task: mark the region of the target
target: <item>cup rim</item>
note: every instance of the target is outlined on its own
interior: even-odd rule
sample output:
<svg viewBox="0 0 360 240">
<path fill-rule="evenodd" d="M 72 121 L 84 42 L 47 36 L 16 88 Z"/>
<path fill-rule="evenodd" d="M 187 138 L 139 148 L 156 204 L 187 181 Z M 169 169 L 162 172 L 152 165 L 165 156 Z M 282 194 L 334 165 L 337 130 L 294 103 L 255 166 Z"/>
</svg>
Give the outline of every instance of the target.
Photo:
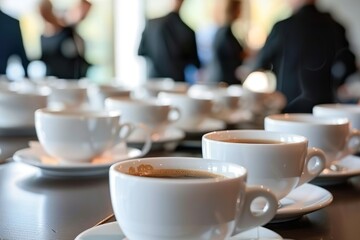
<svg viewBox="0 0 360 240">
<path fill-rule="evenodd" d="M 203 141 L 215 142 L 228 145 L 241 145 L 254 146 L 252 145 L 261 146 L 277 146 L 286 144 L 287 145 L 293 145 L 297 144 L 308 143 L 308 139 L 304 136 L 296 134 L 280 132 L 276 131 L 270 131 L 254 129 L 249 130 L 242 129 L 238 130 L 227 130 L 215 131 L 204 134 L 202 138 Z M 279 141 L 279 143 L 270 143 L 272 144 L 264 143 L 263 144 L 259 143 L 254 144 L 252 143 L 241 143 L 221 141 L 220 138 L 213 138 L 216 137 L 223 136 L 227 136 L 226 138 L 234 137 L 238 134 L 248 134 L 245 139 L 259 139 L 272 140 Z M 264 133 L 263 135 L 259 136 L 253 134 L 260 134 Z M 285 140 L 287 139 L 294 139 L 291 141 Z M 240 137 L 235 137 L 238 138 Z"/>
<path fill-rule="evenodd" d="M 0 95 L 7 97 L 14 97 L 18 98 L 21 97 L 29 99 L 29 98 L 38 99 L 45 99 L 49 96 L 50 92 L 50 90 L 46 87 L 42 87 L 42 89 L 39 88 L 37 89 L 26 91 L 22 91 L 7 89 L 0 88 Z"/>
<path fill-rule="evenodd" d="M 35 111 L 35 115 L 37 116 L 42 115 L 49 117 L 66 118 L 72 118 L 72 119 L 76 118 L 80 119 L 89 118 L 117 118 L 121 116 L 121 112 L 116 110 L 91 110 L 73 109 L 69 109 L 63 108 L 59 109 L 45 108 L 40 108 Z"/>
<path fill-rule="evenodd" d="M 348 118 L 344 117 L 336 116 L 316 116 L 312 114 L 302 113 L 286 113 L 284 114 L 275 114 L 267 116 L 266 116 L 264 120 L 266 124 L 267 121 L 276 122 L 278 122 L 284 124 L 295 125 L 302 125 L 306 124 L 310 126 L 338 126 L 345 125 L 350 123 Z M 305 118 L 305 121 L 300 120 Z"/>
<path fill-rule="evenodd" d="M 189 184 L 187 185 L 195 184 L 199 184 L 219 182 L 233 181 L 236 179 L 242 179 L 245 181 L 248 173 L 246 168 L 238 164 L 216 160 L 197 157 L 150 157 L 146 158 L 142 158 L 132 159 L 115 163 L 110 167 L 109 171 L 110 175 L 112 175 L 123 178 L 127 178 L 132 179 L 138 181 L 155 182 L 161 184 Z M 138 165 L 142 162 L 160 161 L 158 162 L 170 161 L 177 162 L 180 160 L 190 162 L 186 164 L 196 163 L 193 161 L 203 161 L 207 166 L 212 165 L 222 166 L 226 165 L 229 170 L 229 168 L 234 169 L 231 171 L 237 175 L 229 177 L 222 178 L 190 179 L 176 179 L 162 178 L 144 177 L 132 175 L 121 171 L 116 169 L 121 165 L 134 163 L 134 165 Z M 217 174 L 221 174 L 220 172 Z"/>
<path fill-rule="evenodd" d="M 110 96 L 112 97 L 107 97 L 105 100 L 105 104 L 110 104 L 111 102 L 115 104 L 124 104 L 142 107 L 140 106 L 147 107 L 170 107 L 171 105 L 171 103 L 157 98 L 143 99 L 130 98 L 122 96 Z"/>
<path fill-rule="evenodd" d="M 160 91 L 158 97 L 161 99 L 187 99 L 200 102 L 212 102 L 212 98 L 207 96 L 201 97 L 196 96 L 192 96 L 187 93 L 182 93 L 168 92 Z"/>
<path fill-rule="evenodd" d="M 313 112 L 316 108 L 317 109 L 325 110 L 335 112 L 354 113 L 360 113 L 360 105 L 355 104 L 343 103 L 336 103 L 332 104 L 323 104 L 315 105 L 313 109 Z"/>
</svg>

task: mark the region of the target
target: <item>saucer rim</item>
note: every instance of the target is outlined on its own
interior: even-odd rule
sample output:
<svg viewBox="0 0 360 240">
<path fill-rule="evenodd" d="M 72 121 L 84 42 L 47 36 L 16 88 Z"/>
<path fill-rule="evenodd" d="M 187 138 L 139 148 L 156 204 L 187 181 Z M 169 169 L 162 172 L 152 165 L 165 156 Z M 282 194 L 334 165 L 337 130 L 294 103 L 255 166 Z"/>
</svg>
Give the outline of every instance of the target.
<svg viewBox="0 0 360 240">
<path fill-rule="evenodd" d="M 142 153 L 139 149 L 131 147 L 127 147 L 127 152 L 122 154 L 121 153 L 122 159 L 115 155 L 110 161 L 103 163 L 97 164 L 89 163 L 85 163 L 69 165 L 57 165 L 44 163 L 43 164 L 39 158 L 39 154 L 30 147 L 24 148 L 17 151 L 13 154 L 13 158 L 15 162 L 18 162 L 33 166 L 42 169 L 56 171 L 65 171 L 82 170 L 95 169 L 108 168 L 113 164 L 117 162 L 126 160 L 134 158 L 141 157 Z"/>
<path fill-rule="evenodd" d="M 318 191 L 320 193 L 318 197 L 314 197 L 307 201 L 311 201 L 313 202 L 300 208 L 295 208 L 291 207 L 295 204 L 291 204 L 282 208 L 279 208 L 272 222 L 275 221 L 287 221 L 310 213 L 321 209 L 331 204 L 333 200 L 333 195 L 327 190 L 319 186 L 310 183 L 306 183 L 291 191 L 285 198 L 293 201 L 297 203 L 301 201 L 297 196 L 299 193 L 304 192 Z"/>
<path fill-rule="evenodd" d="M 94 231 L 105 228 L 108 229 L 113 229 L 115 225 L 119 228 L 120 234 L 119 232 L 119 237 L 126 237 L 123 233 L 120 227 L 117 223 L 117 221 L 112 221 L 114 222 L 111 222 L 92 227 L 89 228 L 78 234 L 74 240 L 87 240 L 84 238 L 89 237 L 85 235 L 91 234 Z M 269 239 L 269 238 L 273 239 L 284 240 L 283 239 L 279 234 L 272 230 L 261 226 L 259 226 L 237 234 L 236 235 L 229 238 L 229 240 L 235 240 L 248 239 L 248 237 L 244 238 L 239 238 L 241 234 L 243 234 L 248 231 L 254 230 L 254 229 L 258 228 L 263 231 L 267 234 L 271 234 L 273 236 L 264 236 L 259 239 L 259 240 L 264 239 Z"/>
<path fill-rule="evenodd" d="M 339 172 L 332 172 L 326 173 L 322 172 L 317 178 L 318 178 L 323 180 L 328 179 L 347 178 L 355 176 L 360 175 L 360 166 L 359 168 L 355 168 Z M 341 162 L 346 160 L 347 159 L 351 159 L 351 161 L 360 161 L 360 157 L 355 155 L 349 155 L 343 158 L 339 161 L 341 167 Z M 345 166 L 343 166 L 347 168 L 349 167 Z M 357 158 L 359 159 L 354 159 Z"/>
</svg>

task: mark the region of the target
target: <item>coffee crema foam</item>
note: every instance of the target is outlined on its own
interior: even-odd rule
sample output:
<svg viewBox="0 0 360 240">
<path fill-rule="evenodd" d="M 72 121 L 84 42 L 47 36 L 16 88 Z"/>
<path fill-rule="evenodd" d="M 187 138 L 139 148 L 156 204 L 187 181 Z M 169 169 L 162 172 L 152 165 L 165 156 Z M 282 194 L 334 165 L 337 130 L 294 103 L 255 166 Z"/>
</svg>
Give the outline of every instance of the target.
<svg viewBox="0 0 360 240">
<path fill-rule="evenodd" d="M 142 164 L 137 167 L 130 167 L 128 171 L 128 174 L 135 176 L 145 177 L 162 178 L 185 179 L 196 179 L 217 178 L 227 178 L 223 175 L 217 174 L 211 172 L 198 170 L 186 169 L 155 169 L 152 165 L 146 164 Z"/>
</svg>

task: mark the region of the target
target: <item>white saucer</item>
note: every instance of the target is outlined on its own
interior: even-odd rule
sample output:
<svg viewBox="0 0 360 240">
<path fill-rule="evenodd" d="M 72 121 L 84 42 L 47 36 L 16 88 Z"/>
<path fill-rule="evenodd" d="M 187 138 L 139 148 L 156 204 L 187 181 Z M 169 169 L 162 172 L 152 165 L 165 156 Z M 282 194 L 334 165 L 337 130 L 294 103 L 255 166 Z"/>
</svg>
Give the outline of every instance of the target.
<svg viewBox="0 0 360 240">
<path fill-rule="evenodd" d="M 347 180 L 349 178 L 358 175 L 360 175 L 360 157 L 352 155 L 349 155 L 338 162 L 338 165 L 344 168 L 344 170 L 340 171 L 333 171 L 326 169 L 315 179 L 312 181 L 314 184 L 321 185 L 328 185 L 333 184 L 340 183 Z"/>
<path fill-rule="evenodd" d="M 333 198 L 332 194 L 328 191 L 318 186 L 310 184 L 305 184 L 290 192 L 285 198 L 280 201 L 282 205 L 278 210 L 274 218 L 271 222 L 280 222 L 293 220 L 298 218 L 304 215 L 318 210 L 327 206 L 332 202 Z"/>
<path fill-rule="evenodd" d="M 118 222 L 111 222 L 91 228 L 83 232 L 76 237 L 75 240 L 92 240 L 96 239 L 107 240 L 121 240 L 125 238 L 125 236 L 117 223 Z M 248 239 L 259 240 L 263 239 L 282 240 L 282 237 L 276 233 L 268 229 L 262 227 L 258 227 L 241 233 L 234 236 L 229 239 L 232 240 L 243 240 Z"/>
<path fill-rule="evenodd" d="M 103 175 L 107 174 L 111 165 L 116 162 L 129 159 L 135 158 L 142 157 L 142 153 L 140 149 L 125 147 L 120 145 L 103 155 L 94 159 L 90 163 L 65 164 L 61 163 L 55 158 L 50 156 L 42 149 L 41 145 L 37 142 L 31 142 L 31 147 L 19 150 L 14 153 L 13 157 L 14 161 L 37 167 L 41 170 L 41 172 L 44 176 L 55 177 L 83 177 L 88 176 Z"/>
<path fill-rule="evenodd" d="M 169 151 L 173 150 L 177 147 L 181 140 L 185 139 L 185 132 L 182 130 L 178 128 L 172 127 L 168 127 L 160 134 L 152 134 L 151 139 L 152 141 L 151 150 L 165 150 Z M 144 138 L 134 137 L 130 135 L 127 141 L 127 143 L 131 146 L 137 147 L 141 148 L 144 143 Z"/>
</svg>

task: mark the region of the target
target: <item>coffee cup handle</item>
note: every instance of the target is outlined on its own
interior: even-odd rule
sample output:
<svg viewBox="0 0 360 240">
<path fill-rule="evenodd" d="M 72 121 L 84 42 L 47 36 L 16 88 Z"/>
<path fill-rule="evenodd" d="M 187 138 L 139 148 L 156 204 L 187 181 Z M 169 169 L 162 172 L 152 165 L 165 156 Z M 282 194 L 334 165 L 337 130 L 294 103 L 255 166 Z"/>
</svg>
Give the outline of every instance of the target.
<svg viewBox="0 0 360 240">
<path fill-rule="evenodd" d="M 152 143 L 152 139 L 151 134 L 152 136 L 151 130 L 143 124 L 138 124 L 134 126 L 137 128 L 142 128 L 145 134 L 145 139 L 144 144 L 141 150 L 141 154 L 140 157 L 142 157 L 146 155 L 151 149 Z"/>
<path fill-rule="evenodd" d="M 168 120 L 171 122 L 175 122 L 180 119 L 181 115 L 181 113 L 180 109 L 174 106 L 172 106 L 170 111 L 169 113 Z"/>
<path fill-rule="evenodd" d="M 348 137 L 347 137 L 345 150 L 340 154 L 343 156 L 339 156 L 338 159 L 340 159 L 345 156 L 357 153 L 359 150 L 360 152 L 360 131 L 355 129 L 352 129 Z"/>
<path fill-rule="evenodd" d="M 118 143 L 126 141 L 135 128 L 134 128 L 133 124 L 129 123 L 122 123 L 124 124 L 119 124 L 118 132 L 117 136 L 117 140 L 116 142 Z"/>
<path fill-rule="evenodd" d="M 123 123 L 123 124 L 120 125 L 119 130 L 118 138 L 118 142 L 126 142 L 127 139 L 135 129 L 139 128 L 143 130 L 145 134 L 145 139 L 144 144 L 141 150 L 141 153 L 139 157 L 143 157 L 144 156 L 150 151 L 152 144 L 151 135 L 151 131 L 149 128 L 142 124 Z M 122 132 L 124 128 L 126 128 L 125 132 Z"/>
<path fill-rule="evenodd" d="M 322 150 L 318 148 L 312 147 L 313 148 L 308 148 L 303 170 L 302 174 L 297 185 L 297 187 L 309 182 L 319 175 L 325 168 L 326 166 L 326 158 L 325 154 Z"/>
<path fill-rule="evenodd" d="M 247 187 L 244 202 L 242 206 L 238 209 L 241 213 L 237 215 L 237 219 L 236 228 L 234 234 L 236 234 L 250 229 L 255 227 L 264 225 L 270 221 L 275 215 L 277 211 L 278 207 L 278 202 L 274 194 L 268 189 L 263 188 L 259 187 Z M 266 205 L 261 204 L 261 209 L 256 210 L 253 209 L 252 205 L 256 199 L 266 200 L 264 201 L 260 201 L 266 203 Z"/>
</svg>

